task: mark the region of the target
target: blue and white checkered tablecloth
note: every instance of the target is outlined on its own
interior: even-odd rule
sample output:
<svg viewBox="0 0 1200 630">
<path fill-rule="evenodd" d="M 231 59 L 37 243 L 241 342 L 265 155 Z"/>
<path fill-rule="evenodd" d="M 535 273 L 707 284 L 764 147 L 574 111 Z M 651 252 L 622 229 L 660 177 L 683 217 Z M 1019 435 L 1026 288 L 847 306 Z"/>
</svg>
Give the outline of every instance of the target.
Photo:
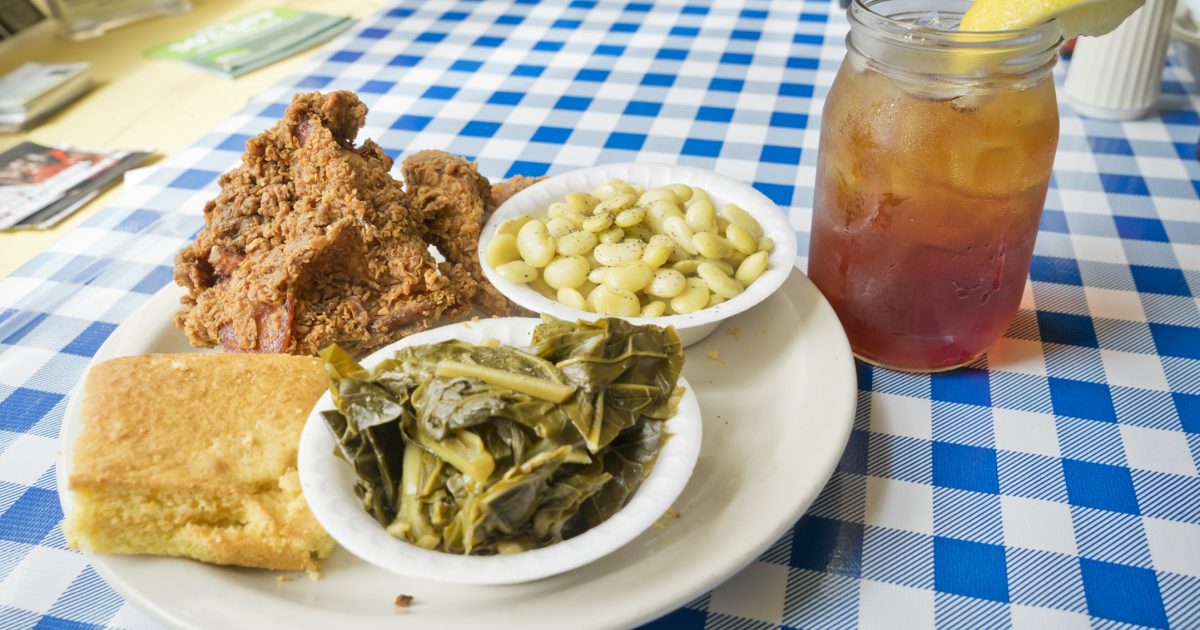
<svg viewBox="0 0 1200 630">
<path fill-rule="evenodd" d="M 859 409 L 850 443 L 826 490 L 796 527 L 740 575 L 652 625 L 667 628 L 848 627 L 1200 627 L 1200 163 L 1195 160 L 1200 92 L 1186 71 L 1172 64 L 1165 71 L 1161 116 L 1132 123 L 1082 120 L 1064 106 L 1057 162 L 1022 310 L 983 364 L 946 374 L 910 376 L 859 365 Z M 305 70 L 262 95 L 89 220 L 0 284 L 0 628 L 157 627 L 103 583 L 84 558 L 64 545 L 53 463 L 65 400 L 93 353 L 121 321 L 171 279 L 171 256 L 199 228 L 201 205 L 216 192 L 216 176 L 236 163 L 246 138 L 272 124 L 296 90 L 357 90 L 371 107 L 366 132 L 394 156 L 422 148 L 443 148 L 473 157 L 492 178 L 555 172 L 606 162 L 638 160 L 692 163 L 751 183 L 791 212 L 803 265 L 807 249 L 820 111 L 841 58 L 847 25 L 838 5 L 819 0 L 768 3 L 754 0 L 702 4 L 699 0 L 521 0 L 420 2 L 407 0 L 336 39 Z"/>
</svg>

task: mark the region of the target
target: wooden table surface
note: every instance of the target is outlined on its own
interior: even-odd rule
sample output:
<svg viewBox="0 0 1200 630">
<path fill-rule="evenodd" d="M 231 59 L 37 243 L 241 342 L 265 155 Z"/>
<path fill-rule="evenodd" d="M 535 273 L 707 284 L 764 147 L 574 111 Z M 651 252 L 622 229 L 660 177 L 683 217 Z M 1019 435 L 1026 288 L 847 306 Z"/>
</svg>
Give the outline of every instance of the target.
<svg viewBox="0 0 1200 630">
<path fill-rule="evenodd" d="M 96 88 L 38 126 L 21 134 L 0 134 L 0 152 L 26 140 L 47 144 L 63 144 L 110 149 L 155 148 L 156 156 L 143 165 L 183 149 L 242 106 L 251 97 L 278 81 L 315 52 L 314 48 L 233 80 L 176 63 L 144 56 L 143 50 L 187 35 L 199 29 L 264 8 L 282 6 L 341 15 L 364 16 L 386 4 L 385 0 L 305 0 L 279 3 L 265 0 L 193 0 L 194 9 L 186 14 L 153 18 L 116 29 L 98 38 L 77 42 L 61 37 L 56 24 L 48 20 L 0 46 L 0 75 L 8 72 L 26 62 L 91 62 Z M 0 278 L 9 274 L 113 199 L 120 186 L 115 184 L 74 215 L 48 231 L 0 231 Z"/>
</svg>

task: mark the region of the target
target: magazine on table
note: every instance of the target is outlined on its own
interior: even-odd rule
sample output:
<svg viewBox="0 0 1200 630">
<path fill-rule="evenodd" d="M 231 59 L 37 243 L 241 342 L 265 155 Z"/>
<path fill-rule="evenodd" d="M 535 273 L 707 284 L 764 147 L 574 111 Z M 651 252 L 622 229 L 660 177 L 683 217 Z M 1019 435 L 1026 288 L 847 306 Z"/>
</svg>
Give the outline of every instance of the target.
<svg viewBox="0 0 1200 630">
<path fill-rule="evenodd" d="M 178 61 L 233 78 L 264 66 L 330 39 L 354 22 L 351 18 L 297 10 L 284 7 L 263 10 L 198 31 L 182 39 L 166 43 L 144 51 L 148 56 Z"/>
<path fill-rule="evenodd" d="M 54 225 L 91 200 L 110 183 L 145 158 L 150 151 L 118 151 L 60 146 L 51 147 L 29 142 L 24 142 L 0 154 L 0 229 L 44 229 Z"/>
</svg>

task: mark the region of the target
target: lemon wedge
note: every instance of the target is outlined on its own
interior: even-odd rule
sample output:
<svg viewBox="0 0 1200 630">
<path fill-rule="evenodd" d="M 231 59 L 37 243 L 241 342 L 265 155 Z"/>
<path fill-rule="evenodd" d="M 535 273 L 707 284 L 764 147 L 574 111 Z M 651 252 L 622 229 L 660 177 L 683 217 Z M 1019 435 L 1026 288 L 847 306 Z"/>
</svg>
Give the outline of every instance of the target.
<svg viewBox="0 0 1200 630">
<path fill-rule="evenodd" d="M 1032 27 L 1056 18 L 1062 27 L 1064 39 L 1080 36 L 1096 36 L 1106 34 L 1114 30 L 1130 15 L 1144 4 L 1144 0 L 975 0 L 961 20 L 960 31 L 1005 31 Z"/>
</svg>

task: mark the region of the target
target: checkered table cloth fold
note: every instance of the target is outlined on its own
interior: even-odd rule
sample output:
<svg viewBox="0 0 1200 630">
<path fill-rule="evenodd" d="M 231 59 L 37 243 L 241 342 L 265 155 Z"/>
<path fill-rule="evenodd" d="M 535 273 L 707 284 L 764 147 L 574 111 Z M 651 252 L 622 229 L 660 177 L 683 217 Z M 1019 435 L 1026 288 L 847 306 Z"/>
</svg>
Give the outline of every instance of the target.
<svg viewBox="0 0 1200 630">
<path fill-rule="evenodd" d="M 984 363 L 947 374 L 909 376 L 859 365 L 859 407 L 850 443 L 828 486 L 796 527 L 737 577 L 651 625 L 665 628 L 867 627 L 1200 627 L 1200 164 L 1195 159 L 1200 99 L 1193 79 L 1172 63 L 1165 72 L 1161 116 L 1128 124 L 1082 120 L 1064 106 L 1057 161 L 1022 310 Z M 602 162 L 639 160 L 690 163 L 750 182 L 792 213 L 802 264 L 806 256 L 821 106 L 844 52 L 845 18 L 835 4 L 813 0 L 791 2 L 668 0 L 657 2 L 577 0 L 402 2 L 336 39 L 302 72 L 286 80 L 123 193 L 119 199 L 0 284 L 0 628 L 157 627 L 110 589 L 62 539 L 53 463 L 65 399 L 96 350 L 117 325 L 171 278 L 171 256 L 199 228 L 201 204 L 214 195 L 217 175 L 235 164 L 247 138 L 274 123 L 295 91 L 355 89 L 372 108 L 365 132 L 395 157 L 410 149 L 441 148 L 471 156 L 491 178 L 557 172 Z"/>
</svg>

